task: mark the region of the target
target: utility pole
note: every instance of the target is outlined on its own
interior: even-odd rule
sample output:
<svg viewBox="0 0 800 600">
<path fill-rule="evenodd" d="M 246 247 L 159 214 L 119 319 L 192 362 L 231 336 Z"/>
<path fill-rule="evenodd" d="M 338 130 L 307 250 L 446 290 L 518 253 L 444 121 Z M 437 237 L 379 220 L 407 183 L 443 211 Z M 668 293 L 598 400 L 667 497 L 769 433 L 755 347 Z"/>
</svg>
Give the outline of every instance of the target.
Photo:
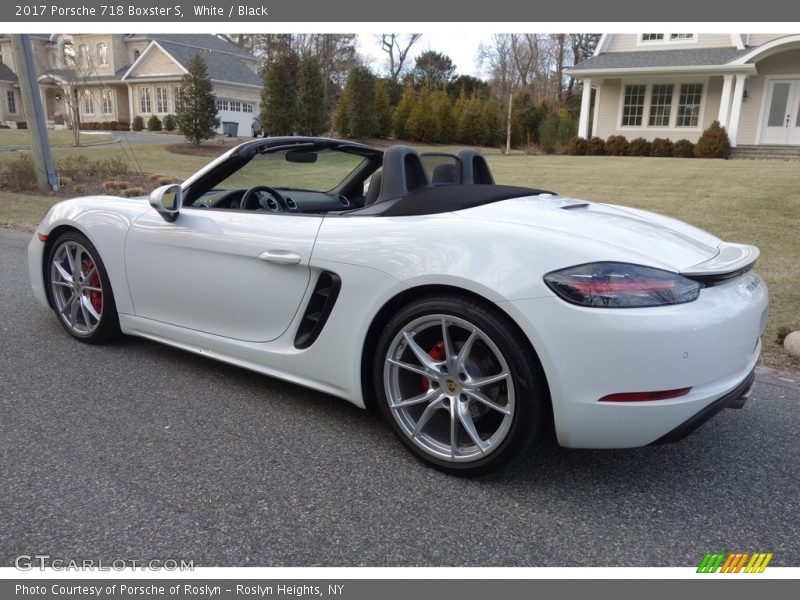
<svg viewBox="0 0 800 600">
<path fill-rule="evenodd" d="M 37 76 L 32 45 L 29 34 L 11 34 L 11 39 L 14 59 L 23 105 L 31 140 L 31 146 L 39 188 L 44 191 L 58 190 L 58 179 L 47 134 L 44 112 L 38 86 Z"/>
</svg>

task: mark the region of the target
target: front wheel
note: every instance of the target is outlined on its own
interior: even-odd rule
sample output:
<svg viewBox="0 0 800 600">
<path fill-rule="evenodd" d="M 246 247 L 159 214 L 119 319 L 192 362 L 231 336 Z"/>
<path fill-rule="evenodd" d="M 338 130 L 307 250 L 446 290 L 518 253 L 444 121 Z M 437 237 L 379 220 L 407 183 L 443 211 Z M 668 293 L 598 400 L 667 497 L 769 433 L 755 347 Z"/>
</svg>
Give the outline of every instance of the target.
<svg viewBox="0 0 800 600">
<path fill-rule="evenodd" d="M 400 440 L 416 455 L 440 470 L 467 475 L 483 474 L 504 466 L 524 451 L 529 442 L 539 436 L 543 423 L 547 393 L 536 358 L 528 355 L 516 329 L 506 316 L 484 304 L 456 296 L 441 296 L 418 300 L 403 308 L 387 325 L 379 341 L 374 366 L 375 390 L 382 414 Z"/>
<path fill-rule="evenodd" d="M 45 268 L 46 286 L 51 306 L 65 330 L 75 338 L 88 343 L 100 343 L 118 336 L 120 332 L 117 312 L 111 287 L 104 265 L 96 249 L 86 237 L 77 231 L 70 231 L 60 236 L 53 244 L 48 252 Z"/>
</svg>

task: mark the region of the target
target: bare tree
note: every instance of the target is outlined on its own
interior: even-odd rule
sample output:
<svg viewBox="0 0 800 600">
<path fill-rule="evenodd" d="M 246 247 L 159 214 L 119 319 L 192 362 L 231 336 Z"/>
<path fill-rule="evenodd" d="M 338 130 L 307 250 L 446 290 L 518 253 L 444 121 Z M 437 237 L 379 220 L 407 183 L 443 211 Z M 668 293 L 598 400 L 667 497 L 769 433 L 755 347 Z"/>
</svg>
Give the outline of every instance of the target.
<svg viewBox="0 0 800 600">
<path fill-rule="evenodd" d="M 530 61 L 526 54 L 525 50 L 531 47 L 523 38 L 522 34 L 493 34 L 491 43 L 487 46 L 482 45 L 479 52 L 482 64 L 487 68 L 491 77 L 496 94 L 501 103 L 505 103 L 506 113 L 506 154 L 510 153 L 513 110 L 513 95 L 523 82 L 528 81 L 531 76 Z"/>
<path fill-rule="evenodd" d="M 65 121 L 69 122 L 72 131 L 75 146 L 80 146 L 80 111 L 81 101 L 93 106 L 96 101 L 102 102 L 102 98 L 96 99 L 88 85 L 90 78 L 96 74 L 96 65 L 88 45 L 79 43 L 81 37 L 77 36 L 73 39 L 64 39 L 56 50 L 55 64 L 62 68 L 54 70 L 48 65 L 39 65 L 39 72 L 44 74 L 48 79 L 49 83 L 56 87 L 63 100 L 67 110 Z"/>
<path fill-rule="evenodd" d="M 552 43 L 555 78 L 555 93 L 556 101 L 559 105 L 563 104 L 564 98 L 564 87 L 563 83 L 564 75 L 566 47 L 566 34 L 552 34 L 551 39 Z"/>
<path fill-rule="evenodd" d="M 573 66 L 593 55 L 597 47 L 601 34 L 584 33 L 576 34 L 569 34 L 572 56 Z M 573 92 L 575 81 L 571 76 L 567 88 L 566 97 L 569 98 Z"/>
<path fill-rule="evenodd" d="M 392 81 L 398 82 L 403 69 L 406 65 L 406 60 L 411 47 L 421 38 L 422 34 L 408 34 L 404 36 L 393 33 L 388 34 L 381 34 L 381 49 L 388 54 L 388 74 Z"/>
</svg>

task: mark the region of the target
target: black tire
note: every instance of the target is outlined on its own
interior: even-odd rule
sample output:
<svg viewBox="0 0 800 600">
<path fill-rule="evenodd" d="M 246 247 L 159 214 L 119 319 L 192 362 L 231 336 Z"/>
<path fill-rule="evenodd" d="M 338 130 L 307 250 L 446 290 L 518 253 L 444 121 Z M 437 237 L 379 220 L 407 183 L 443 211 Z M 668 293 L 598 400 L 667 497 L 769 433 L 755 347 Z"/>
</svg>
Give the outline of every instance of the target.
<svg viewBox="0 0 800 600">
<path fill-rule="evenodd" d="M 84 343 L 99 344 L 118 338 L 121 334 L 118 316 L 112 289 L 105 266 L 96 248 L 83 234 L 75 230 L 71 230 L 60 235 L 48 248 L 43 269 L 45 287 L 49 303 L 62 327 L 74 338 Z M 83 283 L 86 287 L 100 283 L 100 300 L 91 292 L 79 289 L 78 299 L 83 294 L 99 316 L 96 320 L 93 315 L 86 311 L 80 311 L 73 326 L 70 322 L 71 310 L 64 313 L 59 309 L 69 302 L 66 295 L 74 295 L 75 291 L 62 283 L 53 285 L 53 264 L 55 260 L 64 268 L 70 269 L 64 254 L 77 246 L 83 250 L 80 256 L 82 263 L 95 268 L 97 277 L 90 275 Z"/>
<path fill-rule="evenodd" d="M 413 454 L 426 463 L 444 472 L 465 476 L 483 475 L 501 469 L 525 452 L 529 445 L 540 437 L 548 412 L 549 394 L 537 356 L 532 356 L 519 331 L 506 315 L 490 304 L 455 295 L 438 295 L 419 299 L 405 306 L 389 321 L 378 340 L 372 366 L 374 391 L 381 414 L 394 433 Z M 489 417 L 503 423 L 495 435 L 505 432 L 485 455 L 473 451 L 475 458 L 461 457 L 466 462 L 457 462 L 456 457 L 461 446 L 458 442 L 468 434 L 466 427 L 457 420 L 449 406 L 465 399 L 457 385 L 467 385 L 450 376 L 442 381 L 424 378 L 412 371 L 411 375 L 399 375 L 406 372 L 387 359 L 401 356 L 397 352 L 409 353 L 411 348 L 402 336 L 406 327 L 422 327 L 419 337 L 428 336 L 428 344 L 435 336 L 435 326 L 426 323 L 443 317 L 449 336 L 466 335 L 470 326 L 480 330 L 479 342 L 500 352 L 508 370 L 508 378 L 500 385 L 508 386 L 507 380 L 514 388 L 502 387 L 499 398 L 505 393 L 506 406 L 514 406 L 512 415 Z M 402 377 L 413 379 L 405 387 L 414 386 L 413 377 L 418 377 L 424 386 L 421 394 L 434 393 L 443 382 L 454 395 L 444 400 L 444 410 L 445 423 L 456 422 L 457 434 L 450 428 L 452 458 L 444 459 L 434 450 L 424 448 L 409 429 L 415 425 L 414 419 L 397 410 Z M 452 356 L 460 355 L 468 342 L 452 338 Z M 421 436 L 428 437 L 424 429 L 438 417 L 429 418 L 419 430 Z M 467 405 L 478 404 L 479 408 L 493 414 L 491 410 L 467 397 Z M 477 379 L 492 374 L 490 366 L 487 373 L 479 372 Z M 484 417 L 480 416 L 473 424 L 473 431 Z M 458 323 L 447 321 L 448 318 L 458 319 Z M 472 345 L 466 353 L 475 352 Z M 476 438 L 470 434 L 467 443 Z M 491 340 L 484 344 L 484 336 Z M 420 341 L 419 348 L 425 350 Z"/>
</svg>

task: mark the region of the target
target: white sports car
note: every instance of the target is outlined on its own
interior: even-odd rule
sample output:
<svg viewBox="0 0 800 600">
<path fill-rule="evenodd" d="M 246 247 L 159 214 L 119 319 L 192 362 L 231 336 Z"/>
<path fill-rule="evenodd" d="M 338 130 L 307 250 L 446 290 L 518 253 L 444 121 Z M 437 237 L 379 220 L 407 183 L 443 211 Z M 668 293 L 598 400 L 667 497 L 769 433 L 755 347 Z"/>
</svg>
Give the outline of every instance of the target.
<svg viewBox="0 0 800 600">
<path fill-rule="evenodd" d="M 360 406 L 377 405 L 395 434 L 413 453 L 439 469 L 476 475 L 506 465 L 552 422 L 560 445 L 582 448 L 633 447 L 679 440 L 725 406 L 741 406 L 751 385 L 767 314 L 767 287 L 751 269 L 759 253 L 754 246 L 728 243 L 685 223 L 644 211 L 562 197 L 550 192 L 495 184 L 485 159 L 475 151 L 422 155 L 403 145 L 382 151 L 345 140 L 292 137 L 259 139 L 239 145 L 181 184 L 159 188 L 146 200 L 99 196 L 73 199 L 55 205 L 44 218 L 28 250 L 32 286 L 39 303 L 52 309 L 67 332 L 81 341 L 99 343 L 122 333 L 148 338 L 341 397 Z"/>
</svg>

